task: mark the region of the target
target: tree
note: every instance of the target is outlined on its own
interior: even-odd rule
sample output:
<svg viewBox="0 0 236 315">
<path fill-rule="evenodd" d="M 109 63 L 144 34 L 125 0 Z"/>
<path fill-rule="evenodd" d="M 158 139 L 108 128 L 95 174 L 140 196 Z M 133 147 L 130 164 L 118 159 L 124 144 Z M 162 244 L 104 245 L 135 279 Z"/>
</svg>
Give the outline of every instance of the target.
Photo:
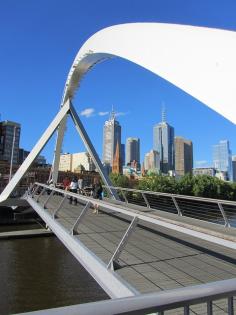
<svg viewBox="0 0 236 315">
<path fill-rule="evenodd" d="M 119 187 L 125 187 L 123 188 L 129 187 L 129 178 L 127 176 L 115 173 L 110 173 L 110 175 L 109 176 L 111 180 L 113 185 Z"/>
</svg>

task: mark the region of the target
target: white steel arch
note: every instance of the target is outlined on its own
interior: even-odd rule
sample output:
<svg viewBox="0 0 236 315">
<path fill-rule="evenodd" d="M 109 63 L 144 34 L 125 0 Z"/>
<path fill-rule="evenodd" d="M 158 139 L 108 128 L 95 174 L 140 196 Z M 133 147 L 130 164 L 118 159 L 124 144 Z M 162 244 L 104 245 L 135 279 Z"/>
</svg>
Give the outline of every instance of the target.
<svg viewBox="0 0 236 315">
<path fill-rule="evenodd" d="M 232 122 L 236 124 L 236 90 L 235 86 L 236 64 L 236 32 L 224 30 L 201 27 L 174 24 L 154 23 L 130 23 L 128 24 L 116 25 L 104 29 L 98 32 L 88 39 L 79 51 L 75 59 L 69 72 L 65 87 L 61 107 L 69 99 L 73 98 L 82 78 L 91 67 L 107 58 L 120 57 L 135 63 L 147 69 L 165 79 L 202 102 Z M 59 156 L 66 123 L 66 118 L 59 128 L 55 154 L 52 178 L 55 183 L 58 176 Z"/>
<path fill-rule="evenodd" d="M 68 76 L 65 87 L 62 104 L 69 98 L 73 97 L 82 77 L 94 64 L 108 58 L 115 57 L 121 57 L 137 64 L 149 70 L 170 82 L 202 102 L 232 122 L 236 124 L 236 90 L 235 86 L 236 68 L 236 32 L 218 29 L 183 25 L 156 23 L 132 23 L 108 27 L 96 33 L 88 39 L 79 51 L 73 63 Z"/>
<path fill-rule="evenodd" d="M 55 128 L 59 120 L 58 134 L 54 160 L 53 181 L 57 181 L 60 152 L 66 123 L 67 114 L 70 109 L 70 103 L 81 80 L 88 70 L 97 63 L 112 57 L 121 57 L 137 64 L 147 69 L 165 79 L 199 100 L 235 124 L 236 120 L 236 90 L 235 86 L 236 66 L 236 32 L 224 30 L 173 24 L 153 23 L 130 23 L 108 27 L 98 32 L 88 39 L 79 51 L 71 67 L 65 86 L 61 107 L 67 104 L 68 110 L 64 112 L 60 110 L 57 122 L 51 125 Z M 25 173 L 37 155 L 49 139 L 49 133 L 46 132 L 5 189 L 0 197 L 0 202 L 7 198 Z M 89 144 L 89 139 L 85 137 L 86 146 L 93 152 L 93 148 Z M 107 177 L 100 168 L 103 178 Z"/>
</svg>

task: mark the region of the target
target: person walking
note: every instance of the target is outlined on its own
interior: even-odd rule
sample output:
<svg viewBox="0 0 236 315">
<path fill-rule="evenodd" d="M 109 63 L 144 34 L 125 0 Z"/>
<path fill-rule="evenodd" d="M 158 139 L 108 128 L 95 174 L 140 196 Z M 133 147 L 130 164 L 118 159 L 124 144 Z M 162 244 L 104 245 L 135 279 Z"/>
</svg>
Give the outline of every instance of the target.
<svg viewBox="0 0 236 315">
<path fill-rule="evenodd" d="M 83 181 L 82 177 L 79 177 L 78 180 L 78 190 L 79 194 L 83 194 Z"/>
<path fill-rule="evenodd" d="M 92 186 L 92 195 L 94 199 L 97 199 L 102 200 L 102 198 L 103 188 L 101 183 L 99 179 L 95 177 L 94 182 Z M 94 204 L 94 209 L 93 213 L 98 214 L 98 208 L 99 208 L 98 204 Z"/>
<path fill-rule="evenodd" d="M 78 181 L 76 177 L 74 177 L 71 182 L 69 188 L 70 192 L 77 193 L 78 187 Z M 69 200 L 69 202 L 71 205 L 73 200 L 75 206 L 76 204 L 77 206 L 77 198 L 73 197 L 70 197 Z"/>
<path fill-rule="evenodd" d="M 68 190 L 70 186 L 71 182 L 69 178 L 70 177 L 65 177 L 63 180 L 63 188 L 64 190 Z"/>
</svg>

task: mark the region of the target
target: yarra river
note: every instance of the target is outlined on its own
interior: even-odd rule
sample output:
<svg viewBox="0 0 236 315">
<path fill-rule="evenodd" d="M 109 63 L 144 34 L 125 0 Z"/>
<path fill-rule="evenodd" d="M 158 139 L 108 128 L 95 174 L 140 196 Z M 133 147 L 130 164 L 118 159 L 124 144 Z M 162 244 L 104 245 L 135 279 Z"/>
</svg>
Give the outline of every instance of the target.
<svg viewBox="0 0 236 315">
<path fill-rule="evenodd" d="M 4 315 L 43 309 L 83 303 L 100 300 L 108 298 L 106 294 L 97 284 L 78 262 L 55 236 L 44 236 L 40 237 L 4 240 L 0 240 L 0 314 Z M 39 224 L 14 225 L 0 224 L 0 232 L 41 228 Z M 3 208 L 0 208 L 0 222 L 3 222 L 10 213 Z"/>
</svg>

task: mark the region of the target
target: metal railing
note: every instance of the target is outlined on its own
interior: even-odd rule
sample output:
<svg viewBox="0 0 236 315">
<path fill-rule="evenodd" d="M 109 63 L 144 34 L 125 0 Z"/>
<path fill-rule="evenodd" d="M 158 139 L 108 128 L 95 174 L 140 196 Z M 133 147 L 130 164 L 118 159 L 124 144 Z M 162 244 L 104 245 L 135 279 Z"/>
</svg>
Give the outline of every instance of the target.
<svg viewBox="0 0 236 315">
<path fill-rule="evenodd" d="M 131 297 L 115 298 L 104 301 L 71 306 L 56 309 L 58 314 L 94 314 L 95 309 L 97 315 L 122 314 L 148 314 L 152 312 L 156 312 L 160 315 L 164 315 L 168 311 L 182 308 L 184 315 L 190 314 L 191 308 L 195 305 L 204 303 L 207 315 L 214 315 L 214 306 L 217 300 L 222 299 L 226 299 L 226 305 L 224 309 L 224 313 L 234 315 L 234 298 L 236 295 L 236 279 L 231 279 L 194 286 L 148 294 L 142 294 Z M 85 207 L 73 225 L 72 229 L 68 233 L 73 237 L 76 233 L 76 229 L 90 205 L 92 198 L 62 190 L 39 183 L 35 183 L 28 192 L 28 196 L 34 199 L 36 203 L 40 202 L 42 209 L 46 208 L 54 193 L 61 195 L 61 200 L 51 214 L 51 218 L 55 221 L 68 195 L 85 203 Z M 120 211 L 122 213 L 128 213 L 128 211 L 114 205 L 99 200 L 95 200 L 98 204 L 105 207 L 110 210 Z M 191 197 L 159 193 L 154 193 L 157 197 L 164 196 L 176 200 L 179 206 L 179 199 L 191 200 Z M 225 201 L 215 200 L 195 197 L 192 199 L 197 200 L 219 203 L 224 205 Z M 147 192 L 127 189 L 132 192 L 139 193 L 143 196 L 150 202 L 149 194 L 153 193 Z M 42 314 L 53 314 L 55 309 L 50 310 L 43 310 Z M 135 217 L 140 217 L 141 219 L 145 216 L 136 214 L 129 214 Z M 113 258 L 106 268 L 110 273 L 110 263 L 112 266 Z M 120 188 L 116 188 L 119 190 L 126 191 L 126 189 Z M 232 205 L 232 202 L 226 202 L 227 205 Z M 124 243 L 127 233 L 121 242 Z M 176 213 L 180 215 L 177 208 L 176 206 Z M 120 244 L 117 251 L 121 250 Z M 129 201 L 126 194 L 127 204 Z M 132 229 L 133 224 L 129 225 Z M 129 233 L 130 228 L 126 231 Z M 46 197 L 42 198 L 46 193 Z M 41 313 L 39 310 L 37 314 Z M 35 314 L 33 312 L 28 314 Z M 153 205 L 150 203 L 150 207 Z"/>
<path fill-rule="evenodd" d="M 167 193 L 147 191 L 118 187 L 108 187 L 111 189 L 116 190 L 120 200 L 128 204 L 134 204 L 140 206 L 146 207 L 153 210 L 158 210 L 175 214 L 179 216 L 184 216 L 204 221 L 223 225 L 226 227 L 236 227 L 236 202 L 224 200 L 205 198 Z M 107 185 L 103 186 L 108 197 L 110 197 Z"/>
<path fill-rule="evenodd" d="M 124 315 L 137 315 L 154 313 L 160 315 L 164 315 L 168 311 L 182 308 L 184 315 L 189 315 L 191 311 L 192 306 L 205 303 L 206 312 L 203 313 L 209 315 L 214 315 L 214 302 L 220 299 L 226 299 L 226 304 L 222 314 L 234 315 L 234 298 L 236 294 L 236 279 L 231 279 L 206 284 L 187 287 L 165 291 L 140 295 L 131 297 L 115 299 L 70 306 L 27 313 L 29 315 L 40 315 L 42 314 L 47 315 L 56 314 L 60 315 L 75 314 L 86 315 L 90 314 L 105 315 L 123 314 Z M 219 310 L 218 308 L 217 314 L 219 314 Z"/>
</svg>

